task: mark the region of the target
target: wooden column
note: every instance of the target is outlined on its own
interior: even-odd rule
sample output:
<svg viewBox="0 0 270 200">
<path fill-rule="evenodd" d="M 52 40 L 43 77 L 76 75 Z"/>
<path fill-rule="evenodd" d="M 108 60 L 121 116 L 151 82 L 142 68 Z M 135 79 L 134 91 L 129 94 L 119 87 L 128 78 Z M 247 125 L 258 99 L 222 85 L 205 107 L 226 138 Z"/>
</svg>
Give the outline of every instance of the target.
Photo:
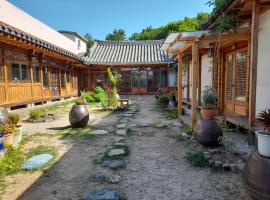
<svg viewBox="0 0 270 200">
<path fill-rule="evenodd" d="M 260 6 L 260 2 L 259 0 L 255 0 L 253 1 L 252 10 L 252 17 L 251 34 L 250 65 L 250 75 L 249 80 L 250 84 L 249 91 L 249 114 L 248 118 L 249 128 L 249 143 L 250 145 L 254 144 L 255 140 L 254 134 L 252 134 L 251 129 L 255 124 L 256 106 L 256 96 L 257 76 L 257 69 L 258 49 L 258 40 L 259 24 Z"/>
<path fill-rule="evenodd" d="M 194 42 L 192 46 L 192 99 L 191 106 L 191 110 L 192 128 L 196 122 L 197 118 L 197 112 L 198 98 L 197 100 L 198 94 L 198 83 L 199 65 L 199 54 L 198 50 L 199 50 L 198 42 Z"/>
<path fill-rule="evenodd" d="M 190 61 L 188 57 L 187 64 L 187 100 L 189 103 L 190 99 Z"/>
<path fill-rule="evenodd" d="M 179 53 L 178 56 L 178 115 L 182 115 L 182 103 L 183 99 L 182 94 L 182 80 L 183 66 L 182 53 Z"/>
<path fill-rule="evenodd" d="M 198 103 L 197 103 L 200 107 L 201 105 L 201 97 L 202 95 L 201 92 L 202 94 L 201 90 L 202 92 L 201 83 L 201 76 L 202 70 L 201 61 L 201 57 L 199 54 L 199 66 L 198 81 Z"/>
<path fill-rule="evenodd" d="M 9 70 L 8 65 L 6 59 L 3 59 L 3 71 L 5 86 L 5 102 L 9 101 L 8 100 L 8 81 L 9 83 L 8 70 Z"/>
</svg>

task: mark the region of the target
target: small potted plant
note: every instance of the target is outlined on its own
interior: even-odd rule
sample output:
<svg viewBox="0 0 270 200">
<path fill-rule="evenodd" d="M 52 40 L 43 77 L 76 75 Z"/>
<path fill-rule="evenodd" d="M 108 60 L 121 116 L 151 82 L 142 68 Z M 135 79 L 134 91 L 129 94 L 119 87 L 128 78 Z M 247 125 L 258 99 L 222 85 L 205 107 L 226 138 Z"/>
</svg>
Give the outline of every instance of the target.
<svg viewBox="0 0 270 200">
<path fill-rule="evenodd" d="M 266 157 L 270 158 L 270 109 L 266 109 L 266 110 L 261 111 L 258 116 L 258 120 L 263 123 L 264 129 L 265 130 L 256 131 L 256 133 L 258 140 L 258 150 L 259 154 L 265 157 Z"/>
<path fill-rule="evenodd" d="M 3 144 L 4 143 L 6 145 L 11 145 L 13 144 L 14 136 L 15 133 L 18 132 L 18 128 L 14 124 L 10 123 L 5 123 L 0 125 L 0 134 L 1 132 L 4 136 Z"/>
<path fill-rule="evenodd" d="M 69 120 L 72 127 L 73 128 L 82 128 L 86 126 L 87 126 L 89 119 L 89 112 L 87 108 L 86 108 L 84 104 L 85 104 L 85 100 L 82 96 L 75 101 L 75 105 L 73 105 L 73 106 L 69 113 Z"/>
<path fill-rule="evenodd" d="M 210 120 L 214 119 L 218 112 L 217 107 L 218 97 L 214 89 L 209 86 L 207 86 L 203 92 L 202 101 L 201 115 L 203 119 L 207 119 Z"/>
<path fill-rule="evenodd" d="M 20 120 L 20 116 L 17 114 L 9 114 L 7 121 L 7 123 L 12 124 L 13 124 L 17 127 L 17 131 L 15 133 L 14 131 L 14 136 L 13 145 L 16 146 L 19 144 L 22 138 L 22 126 L 20 125 L 18 125 L 18 123 Z"/>
</svg>

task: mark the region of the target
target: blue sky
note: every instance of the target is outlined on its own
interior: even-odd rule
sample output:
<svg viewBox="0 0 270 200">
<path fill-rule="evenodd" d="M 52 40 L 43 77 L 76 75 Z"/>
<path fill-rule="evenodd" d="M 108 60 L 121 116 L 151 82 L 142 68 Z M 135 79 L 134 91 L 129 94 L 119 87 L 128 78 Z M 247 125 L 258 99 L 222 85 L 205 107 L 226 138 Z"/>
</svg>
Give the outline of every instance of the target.
<svg viewBox="0 0 270 200">
<path fill-rule="evenodd" d="M 126 31 L 128 38 L 132 33 L 141 31 L 142 28 L 149 26 L 157 27 L 171 21 L 181 19 L 186 16 L 191 17 L 196 16 L 196 12 L 210 12 L 210 8 L 204 4 L 208 0 L 10 0 L 10 2 L 46 24 L 57 30 L 67 30 L 79 32 L 80 34 L 91 33 L 95 39 L 104 39 L 107 33 L 111 32 L 115 28 L 122 28 Z"/>
</svg>

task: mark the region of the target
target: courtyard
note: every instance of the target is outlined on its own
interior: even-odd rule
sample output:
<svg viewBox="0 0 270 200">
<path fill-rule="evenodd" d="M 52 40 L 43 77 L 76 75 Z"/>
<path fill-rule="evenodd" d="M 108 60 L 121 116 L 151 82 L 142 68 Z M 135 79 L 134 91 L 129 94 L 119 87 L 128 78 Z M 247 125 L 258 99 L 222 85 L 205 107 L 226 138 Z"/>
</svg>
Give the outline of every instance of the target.
<svg viewBox="0 0 270 200">
<path fill-rule="evenodd" d="M 207 152 L 211 150 L 200 145 L 193 139 L 181 137 L 188 129 L 177 119 L 168 119 L 163 108 L 157 103 L 154 96 L 135 96 L 126 96 L 131 100 L 131 104 L 126 112 L 113 112 L 109 110 L 103 110 L 98 103 L 86 105 L 90 113 L 90 119 L 86 128 L 78 129 L 72 129 L 68 123 L 68 114 L 73 102 L 58 103 L 48 110 L 56 116 L 56 121 L 38 123 L 22 122 L 25 136 L 21 145 L 21 150 L 26 154 L 31 151 L 39 153 L 42 149 L 54 155 L 53 161 L 41 169 L 26 171 L 20 169 L 4 176 L 1 186 L 2 199 L 23 199 L 27 200 L 46 199 L 82 199 L 87 193 L 103 189 L 113 189 L 118 192 L 122 199 L 146 199 L 159 199 L 170 200 L 174 199 L 193 200 L 207 199 L 220 200 L 239 200 L 244 198 L 240 172 L 233 172 L 206 166 L 198 167 L 194 166 L 185 158 L 188 153 L 199 151 Z M 116 159 L 124 162 L 121 165 L 112 169 L 104 164 L 108 158 L 103 156 L 116 145 L 124 145 L 129 152 L 122 156 Z M 239 162 L 241 156 L 228 155 L 229 159 Z M 234 154 L 222 147 L 216 148 L 227 154 Z"/>
</svg>

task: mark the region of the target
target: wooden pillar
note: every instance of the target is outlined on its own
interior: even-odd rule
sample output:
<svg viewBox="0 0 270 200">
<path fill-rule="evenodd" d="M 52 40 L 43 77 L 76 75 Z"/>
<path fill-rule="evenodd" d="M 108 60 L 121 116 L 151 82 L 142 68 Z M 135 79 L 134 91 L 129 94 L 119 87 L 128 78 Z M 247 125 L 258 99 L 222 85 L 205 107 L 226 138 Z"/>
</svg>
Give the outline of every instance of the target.
<svg viewBox="0 0 270 200">
<path fill-rule="evenodd" d="M 182 115 L 182 99 L 183 101 L 182 92 L 182 80 L 183 66 L 182 53 L 179 53 L 178 56 L 178 115 Z"/>
<path fill-rule="evenodd" d="M 190 61 L 188 58 L 187 63 L 187 100 L 189 103 L 190 99 Z"/>
<path fill-rule="evenodd" d="M 197 118 L 197 114 L 198 96 L 198 83 L 199 65 L 199 54 L 198 49 L 199 51 L 198 42 L 194 42 L 192 46 L 192 99 L 191 106 L 191 110 L 192 128 L 196 122 Z"/>
<path fill-rule="evenodd" d="M 202 70 L 201 61 L 201 57 L 199 54 L 199 66 L 198 81 L 198 103 L 197 103 L 200 107 L 201 105 L 201 90 L 202 92 L 201 83 L 201 76 Z"/>
<path fill-rule="evenodd" d="M 8 69 L 9 71 L 6 59 L 3 59 L 3 71 L 5 86 L 5 100 L 7 103 L 8 99 L 8 84 L 9 80 L 8 75 Z"/>
<path fill-rule="evenodd" d="M 254 134 L 251 132 L 251 128 L 255 125 L 256 105 L 256 96 L 257 76 L 257 69 L 258 49 L 258 39 L 259 25 L 260 5 L 260 1 L 258 0 L 254 0 L 252 6 L 252 17 L 251 34 L 250 65 L 250 75 L 249 80 L 250 84 L 249 91 L 249 114 L 248 118 L 249 130 L 249 137 L 248 137 L 250 145 L 254 144 L 255 140 Z"/>
<path fill-rule="evenodd" d="M 30 76 L 31 90 L 31 98 L 33 101 L 34 97 L 34 92 L 33 77 L 33 57 L 34 51 L 32 51 L 29 56 L 29 64 L 28 68 L 29 66 Z"/>
</svg>

